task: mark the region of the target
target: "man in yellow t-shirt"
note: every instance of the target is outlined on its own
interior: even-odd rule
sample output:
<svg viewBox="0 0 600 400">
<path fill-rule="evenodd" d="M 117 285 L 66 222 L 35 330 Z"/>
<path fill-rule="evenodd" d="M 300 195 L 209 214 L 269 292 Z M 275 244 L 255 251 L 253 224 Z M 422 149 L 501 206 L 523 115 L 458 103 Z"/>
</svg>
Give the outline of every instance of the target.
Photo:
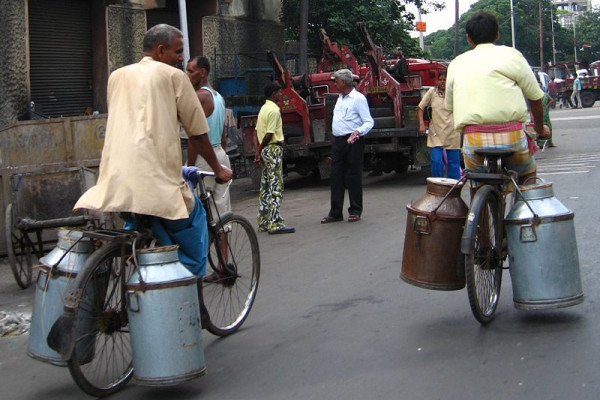
<svg viewBox="0 0 600 400">
<path fill-rule="evenodd" d="M 479 172 L 483 167 L 483 158 L 475 154 L 476 149 L 482 148 L 514 150 L 515 154 L 506 160 L 508 168 L 518 172 L 521 182 L 536 174 L 536 164 L 529 146 L 531 139 L 523 130 L 522 124 L 528 119 L 527 99 L 529 102 L 534 121 L 535 130 L 540 137 L 546 137 L 548 132 L 543 123 L 543 107 L 541 101 L 543 94 L 528 63 L 519 51 L 510 47 L 494 45 L 499 36 L 497 19 L 492 13 L 485 11 L 478 11 L 466 23 L 467 40 L 473 49 L 458 56 L 450 64 L 448 68 L 446 87 L 446 108 L 453 112 L 455 127 L 463 133 L 463 153 L 466 169 Z"/>
<path fill-rule="evenodd" d="M 283 161 L 283 143 L 284 139 L 281 112 L 277 103 L 282 99 L 282 89 L 280 85 L 274 82 L 270 82 L 265 87 L 264 92 L 266 100 L 259 113 L 256 125 L 257 143 L 254 161 L 257 165 L 262 164 L 259 199 L 259 209 L 257 219 L 259 231 L 263 232 L 267 231 L 271 234 L 292 233 L 296 230 L 292 227 L 285 226 L 284 221 L 280 214 L 280 209 L 283 191 L 282 165 Z"/>
</svg>

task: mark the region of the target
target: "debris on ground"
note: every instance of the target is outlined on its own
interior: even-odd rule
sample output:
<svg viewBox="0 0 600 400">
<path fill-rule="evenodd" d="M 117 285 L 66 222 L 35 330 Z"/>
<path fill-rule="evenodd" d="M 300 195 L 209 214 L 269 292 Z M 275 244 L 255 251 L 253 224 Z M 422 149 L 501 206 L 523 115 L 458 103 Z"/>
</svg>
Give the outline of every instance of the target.
<svg viewBox="0 0 600 400">
<path fill-rule="evenodd" d="M 29 331 L 30 326 L 31 322 L 31 314 L 16 312 L 10 312 L 0 311 L 0 337 L 11 336 L 17 336 L 25 333 Z"/>
</svg>

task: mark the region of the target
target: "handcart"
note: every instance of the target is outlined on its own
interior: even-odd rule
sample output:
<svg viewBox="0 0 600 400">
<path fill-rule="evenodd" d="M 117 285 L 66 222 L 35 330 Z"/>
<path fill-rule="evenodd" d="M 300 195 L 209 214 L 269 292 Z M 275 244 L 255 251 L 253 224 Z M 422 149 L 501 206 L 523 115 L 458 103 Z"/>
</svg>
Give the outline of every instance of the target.
<svg viewBox="0 0 600 400">
<path fill-rule="evenodd" d="M 53 248 L 57 240 L 56 228 L 64 226 L 81 226 L 87 223 L 86 216 L 72 212 L 72 207 L 83 192 L 94 184 L 104 138 L 106 118 L 101 116 L 72 117 L 18 122 L 0 130 L 0 187 L 2 191 L 0 199 L 0 220 L 4 218 L 4 229 L 0 231 L 0 255 L 6 255 L 19 287 L 26 288 L 31 284 L 33 263 Z"/>
<path fill-rule="evenodd" d="M 87 224 L 87 217 L 81 213 L 73 214 L 70 210 L 81 194 L 95 182 L 95 171 L 83 167 L 59 168 L 53 171 L 17 172 L 5 174 L 4 178 L 11 196 L 5 208 L 5 238 L 9 263 L 17 283 L 23 288 L 27 288 L 31 284 L 32 274 L 33 256 L 40 258 L 55 246 L 56 240 L 55 228 L 66 226 L 81 226 Z"/>
</svg>

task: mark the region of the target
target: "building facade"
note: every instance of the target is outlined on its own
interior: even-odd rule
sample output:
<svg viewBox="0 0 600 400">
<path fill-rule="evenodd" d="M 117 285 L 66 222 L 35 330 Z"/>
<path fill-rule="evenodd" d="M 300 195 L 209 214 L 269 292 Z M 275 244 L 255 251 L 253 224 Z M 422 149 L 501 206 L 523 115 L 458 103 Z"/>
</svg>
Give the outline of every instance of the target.
<svg viewBox="0 0 600 400">
<path fill-rule="evenodd" d="M 50 117 L 72 116 L 106 112 L 106 87 L 109 74 L 117 68 L 136 62 L 141 58 L 143 35 L 148 28 L 160 23 L 168 23 L 180 28 L 179 0 L 0 0 L 0 50 L 3 55 L 0 79 L 0 128 L 17 121 L 41 116 Z M 278 0 L 185 0 L 188 29 L 188 41 L 191 55 L 203 54 L 212 59 L 215 66 L 213 76 L 218 87 L 218 78 L 242 73 L 261 63 L 255 57 L 245 57 L 242 61 L 238 54 L 265 54 L 269 49 L 283 50 L 283 28 L 278 21 L 282 3 Z"/>
<path fill-rule="evenodd" d="M 562 27 L 571 27 L 576 19 L 578 14 L 592 9 L 591 0 L 553 0 L 554 3 L 557 9 L 557 10 L 561 12 L 558 16 L 559 22 Z"/>
</svg>

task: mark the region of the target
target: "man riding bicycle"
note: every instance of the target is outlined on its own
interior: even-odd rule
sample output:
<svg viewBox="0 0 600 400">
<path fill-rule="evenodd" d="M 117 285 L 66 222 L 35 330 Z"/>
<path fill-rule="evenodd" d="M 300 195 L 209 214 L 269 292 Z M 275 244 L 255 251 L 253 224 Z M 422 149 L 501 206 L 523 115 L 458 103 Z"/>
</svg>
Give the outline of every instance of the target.
<svg viewBox="0 0 600 400">
<path fill-rule="evenodd" d="M 119 69 L 112 73 L 108 82 L 108 115 L 105 139 L 97 184 L 81 196 L 74 208 L 147 215 L 154 235 L 163 245 L 178 244 L 180 261 L 194 274 L 200 277 L 205 274 L 208 243 L 205 211 L 182 177 L 182 158 L 179 121 L 189 136 L 188 146 L 192 146 L 209 164 L 219 180 L 226 182 L 232 178 L 231 169 L 220 166 L 207 135 L 208 130 L 205 115 L 191 82 L 182 70 L 174 67 L 183 62 L 183 33 L 170 25 L 162 24 L 153 27 L 145 34 L 143 44 L 144 56 L 140 62 Z M 195 179 L 195 171 L 191 170 L 188 178 Z"/>
<path fill-rule="evenodd" d="M 534 121 L 535 130 L 540 138 L 547 137 L 549 133 L 548 128 L 543 125 L 543 108 L 541 100 L 544 94 L 540 88 L 530 67 L 520 52 L 510 47 L 494 45 L 499 36 L 497 19 L 491 12 L 481 11 L 475 13 L 466 23 L 467 40 L 473 49 L 458 56 L 449 64 L 446 85 L 446 108 L 453 111 L 455 127 L 463 133 L 463 154 L 466 168 L 474 172 L 483 172 L 483 157 L 476 154 L 476 150 L 481 148 L 513 150 L 514 154 L 506 158 L 507 167 L 517 172 L 522 183 L 528 178 L 536 175 L 536 163 L 530 148 L 531 139 L 523 130 L 522 124 L 527 120 L 528 113 L 526 100 L 529 102 Z"/>
</svg>

